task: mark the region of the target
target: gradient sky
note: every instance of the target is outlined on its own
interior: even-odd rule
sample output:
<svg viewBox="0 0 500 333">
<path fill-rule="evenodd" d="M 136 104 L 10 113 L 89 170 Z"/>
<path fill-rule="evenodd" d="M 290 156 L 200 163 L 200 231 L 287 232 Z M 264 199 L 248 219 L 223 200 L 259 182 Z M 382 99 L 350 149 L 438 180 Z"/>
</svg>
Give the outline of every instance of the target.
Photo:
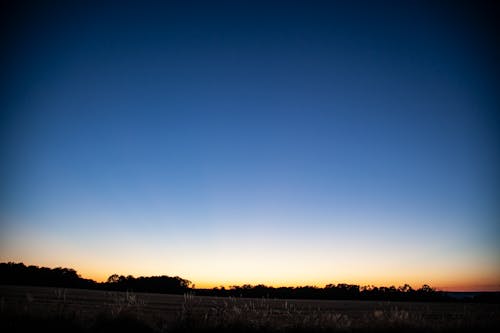
<svg viewBox="0 0 500 333">
<path fill-rule="evenodd" d="M 103 281 L 112 273 L 139 275 L 179 275 L 202 287 L 248 283 L 275 285 L 319 285 L 341 282 L 378 285 L 427 284 L 448 290 L 500 290 L 499 121 L 498 10 L 487 4 L 479 6 L 439 2 L 284 2 L 231 1 L 214 3 L 190 2 L 118 2 L 108 5 L 72 1 L 28 3 L 2 4 L 2 63 L 0 260 L 39 265 L 73 267 L 83 276 Z"/>
</svg>

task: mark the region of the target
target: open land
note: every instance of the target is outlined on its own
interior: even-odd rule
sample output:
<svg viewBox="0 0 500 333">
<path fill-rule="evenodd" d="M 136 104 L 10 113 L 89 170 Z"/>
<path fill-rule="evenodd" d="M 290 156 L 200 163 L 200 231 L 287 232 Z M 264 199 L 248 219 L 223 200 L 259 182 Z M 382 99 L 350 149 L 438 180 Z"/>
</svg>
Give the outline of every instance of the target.
<svg viewBox="0 0 500 333">
<path fill-rule="evenodd" d="M 199 296 L 192 294 L 177 295 L 55 288 L 18 286 L 0 286 L 0 331 L 5 332 L 41 331 L 114 332 L 229 332 L 235 331 L 254 332 L 365 332 L 373 331 L 414 332 L 478 332 L 496 332 L 500 327 L 500 304 L 489 304 L 454 302 L 444 303 L 365 301 L 327 300 L 291 300 L 260 298 L 230 298 Z"/>
</svg>

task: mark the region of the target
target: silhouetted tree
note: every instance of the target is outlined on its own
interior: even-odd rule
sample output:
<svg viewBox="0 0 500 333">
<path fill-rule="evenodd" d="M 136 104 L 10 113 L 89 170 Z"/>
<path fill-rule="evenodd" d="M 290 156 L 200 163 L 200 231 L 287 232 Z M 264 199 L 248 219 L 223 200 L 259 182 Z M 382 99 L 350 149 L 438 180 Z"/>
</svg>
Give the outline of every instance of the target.
<svg viewBox="0 0 500 333">
<path fill-rule="evenodd" d="M 114 275 L 109 276 L 106 282 L 109 284 L 113 283 L 117 283 L 119 280 L 119 276 L 116 274 L 112 274 Z"/>
<path fill-rule="evenodd" d="M 109 276 L 106 282 L 98 283 L 92 280 L 81 278 L 74 269 L 58 267 L 53 269 L 35 266 L 27 266 L 22 263 L 0 263 L 0 284 L 10 284 L 77 288 L 104 289 L 122 291 L 127 290 L 141 292 L 179 294 L 194 290 L 194 285 L 190 281 L 177 276 L 173 277 L 165 276 L 137 277 L 114 274 Z M 311 299 L 347 299 L 382 300 L 415 301 L 458 301 L 449 297 L 443 292 L 438 291 L 426 284 L 416 290 L 407 284 L 399 287 L 392 286 L 388 287 L 362 286 L 344 283 L 338 284 L 328 284 L 323 288 L 312 286 L 288 287 L 270 287 L 262 284 L 256 285 L 245 284 L 241 286 L 232 286 L 228 289 L 223 287 L 210 289 L 196 289 L 195 292 L 199 295 L 244 297 L 251 297 Z M 493 302 L 499 299 L 498 294 L 492 296 L 484 295 L 467 301 L 484 301 Z"/>
</svg>

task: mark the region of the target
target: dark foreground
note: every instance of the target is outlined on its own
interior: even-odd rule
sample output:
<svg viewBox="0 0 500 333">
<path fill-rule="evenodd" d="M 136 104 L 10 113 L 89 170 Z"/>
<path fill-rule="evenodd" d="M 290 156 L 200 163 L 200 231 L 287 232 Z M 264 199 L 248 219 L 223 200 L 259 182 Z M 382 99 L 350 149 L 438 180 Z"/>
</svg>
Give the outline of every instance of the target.
<svg viewBox="0 0 500 333">
<path fill-rule="evenodd" d="M 500 304 L 391 302 L 367 301 L 274 300 L 270 299 L 204 297 L 200 296 L 135 293 L 19 286 L 0 286 L 0 331 L 5 332 L 185 332 L 368 332 L 376 331 L 411 332 L 495 332 L 500 329 Z"/>
</svg>

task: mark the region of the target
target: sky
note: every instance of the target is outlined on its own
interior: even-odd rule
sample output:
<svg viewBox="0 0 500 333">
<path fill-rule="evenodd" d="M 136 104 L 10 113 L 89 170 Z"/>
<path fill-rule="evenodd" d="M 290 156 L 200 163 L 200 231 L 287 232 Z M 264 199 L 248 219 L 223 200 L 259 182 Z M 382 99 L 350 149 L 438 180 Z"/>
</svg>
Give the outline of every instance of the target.
<svg viewBox="0 0 500 333">
<path fill-rule="evenodd" d="M 102 281 L 112 274 L 182 276 L 199 287 L 230 286 L 244 283 L 286 286 L 344 283 L 387 286 L 408 283 L 416 287 L 425 283 L 444 290 L 500 290 L 499 115 L 498 9 L 490 3 L 333 1 L 118 2 L 11 2 L 2 4 L 1 146 L 0 261 L 75 268 L 81 276 Z"/>
</svg>

